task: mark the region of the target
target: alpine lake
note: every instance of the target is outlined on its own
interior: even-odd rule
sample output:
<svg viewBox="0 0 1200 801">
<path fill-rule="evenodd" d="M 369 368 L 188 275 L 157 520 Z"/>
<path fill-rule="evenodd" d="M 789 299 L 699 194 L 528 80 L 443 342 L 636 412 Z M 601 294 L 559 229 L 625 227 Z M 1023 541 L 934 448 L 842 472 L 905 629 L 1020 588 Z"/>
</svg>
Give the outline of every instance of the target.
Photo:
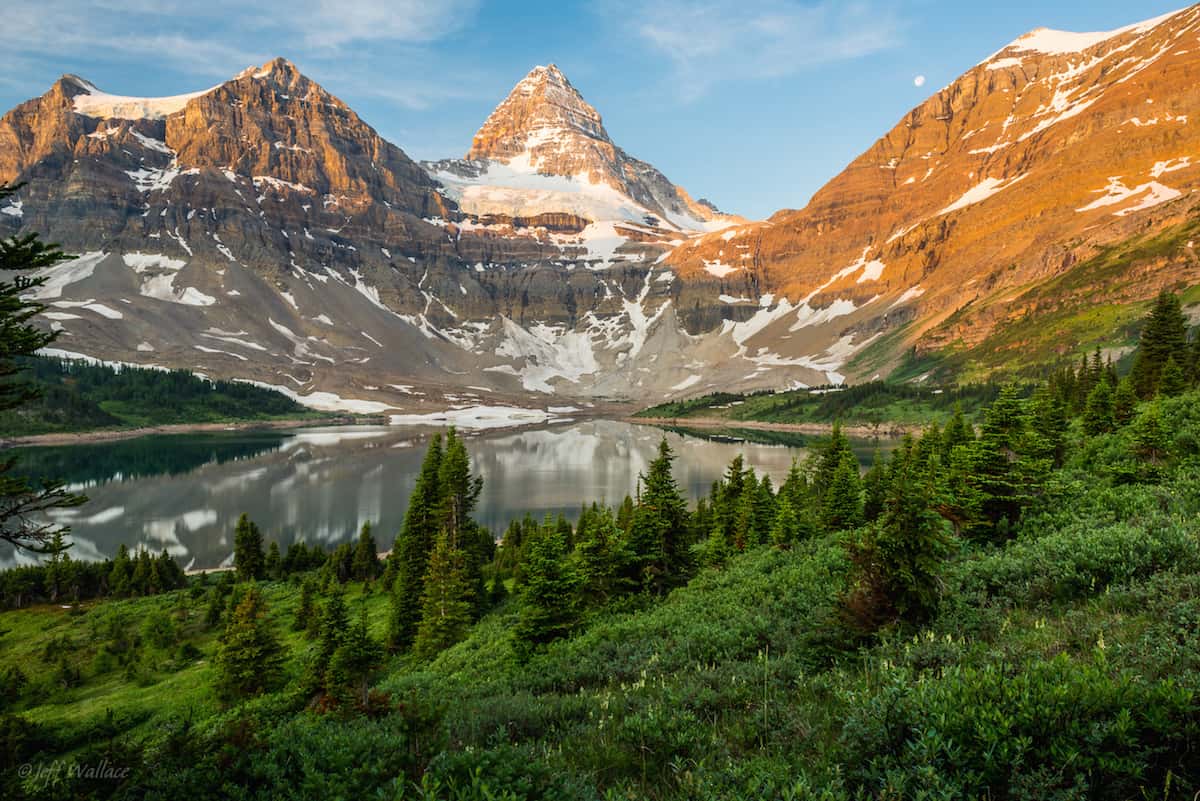
<svg viewBox="0 0 1200 801">
<path fill-rule="evenodd" d="M 370 521 L 381 550 L 389 548 L 401 525 L 426 447 L 437 427 L 338 426 L 284 430 L 271 429 L 160 435 L 63 446 L 29 447 L 16 450 L 23 474 L 58 478 L 89 498 L 86 505 L 56 512 L 53 521 L 71 526 L 72 558 L 90 560 L 111 557 L 121 544 L 158 553 L 164 548 L 189 570 L 214 569 L 232 564 L 233 530 L 240 514 L 248 514 L 283 551 L 295 540 L 330 548 L 354 538 L 363 524 Z M 736 454 L 779 486 L 795 459 L 805 459 L 824 436 L 737 429 L 694 430 L 593 419 L 527 428 L 480 432 L 464 431 L 474 470 L 485 482 L 474 517 L 499 537 L 513 519 L 564 515 L 573 522 L 583 506 L 594 501 L 615 505 L 633 493 L 664 435 L 676 456 L 674 473 L 681 490 L 693 501 L 705 496 Z M 868 465 L 877 449 L 885 453 L 896 446 L 896 439 L 850 439 L 861 464 Z M 11 551 L 0 553 L 0 567 L 11 567 L 16 559 Z"/>
</svg>

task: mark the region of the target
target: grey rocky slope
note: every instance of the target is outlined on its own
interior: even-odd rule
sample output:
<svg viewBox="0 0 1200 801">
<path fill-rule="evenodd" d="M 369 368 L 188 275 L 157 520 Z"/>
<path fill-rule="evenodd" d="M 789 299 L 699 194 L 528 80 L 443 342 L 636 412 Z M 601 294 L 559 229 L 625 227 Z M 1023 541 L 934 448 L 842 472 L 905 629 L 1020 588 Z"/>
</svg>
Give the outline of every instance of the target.
<svg viewBox="0 0 1200 801">
<path fill-rule="evenodd" d="M 171 98 L 127 98 L 106 94 L 83 79 L 65 75 L 45 94 L 0 117 L 0 182 L 24 182 L 18 197 L 0 211 L 0 234 L 36 229 L 79 256 L 40 291 L 50 323 L 64 331 L 57 348 L 106 360 L 183 368 L 280 387 L 314 406 L 369 411 L 416 411 L 477 403 L 555 404 L 558 398 L 652 400 L 711 387 L 781 386 L 837 379 L 833 364 L 776 366 L 744 349 L 763 295 L 751 270 L 728 280 L 717 272 L 684 282 L 662 262 L 669 251 L 692 236 L 742 224 L 674 186 L 660 172 L 612 145 L 598 115 L 555 67 L 536 68 L 482 127 L 466 159 L 420 166 L 287 61 L 277 59 L 203 92 Z"/>
</svg>

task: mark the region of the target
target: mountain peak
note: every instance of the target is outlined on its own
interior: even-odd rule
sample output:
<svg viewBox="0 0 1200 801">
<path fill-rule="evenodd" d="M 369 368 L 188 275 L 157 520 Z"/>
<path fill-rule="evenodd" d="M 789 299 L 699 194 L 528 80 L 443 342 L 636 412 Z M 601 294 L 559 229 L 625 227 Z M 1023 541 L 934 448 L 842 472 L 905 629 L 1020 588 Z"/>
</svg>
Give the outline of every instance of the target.
<svg viewBox="0 0 1200 801">
<path fill-rule="evenodd" d="M 283 57 L 276 57 L 259 66 L 251 65 L 235 76 L 233 80 L 239 80 L 245 78 L 263 79 L 270 78 L 283 83 L 287 83 L 302 76 L 299 69 L 294 63 Z"/>
<path fill-rule="evenodd" d="M 496 108 L 477 132 L 466 158 L 474 160 L 488 159 L 505 161 L 547 142 L 560 142 L 578 137 L 610 143 L 599 112 L 587 102 L 555 64 L 535 67 L 515 85 L 506 98 Z"/>
</svg>

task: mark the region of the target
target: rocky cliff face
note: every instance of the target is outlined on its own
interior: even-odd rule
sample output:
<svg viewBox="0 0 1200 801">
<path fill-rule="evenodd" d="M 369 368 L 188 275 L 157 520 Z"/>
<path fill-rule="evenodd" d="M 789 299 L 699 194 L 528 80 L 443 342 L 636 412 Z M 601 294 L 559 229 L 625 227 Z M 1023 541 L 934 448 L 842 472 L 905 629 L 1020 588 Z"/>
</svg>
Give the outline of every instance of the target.
<svg viewBox="0 0 1200 801">
<path fill-rule="evenodd" d="M 468 213 L 458 204 L 461 196 L 378 135 L 344 104 L 280 59 L 205 91 L 171 98 L 133 98 L 108 95 L 83 79 L 66 75 L 45 94 L 0 118 L 0 181 L 27 184 L 0 213 L 0 234 L 27 226 L 81 255 L 40 292 L 50 323 L 64 332 L 59 349 L 108 360 L 179 367 L 279 386 L 316 406 L 406 412 L 459 403 L 527 403 L 530 396 L 628 397 L 663 394 L 695 375 L 705 363 L 703 343 L 686 332 L 720 320 L 726 305 L 710 293 L 697 294 L 656 263 L 675 243 L 694 233 L 661 218 L 668 210 L 685 208 L 686 194 L 609 143 L 595 111 L 572 91 L 576 104 L 595 125 L 559 147 L 579 146 L 571 177 L 553 174 L 549 162 L 529 169 L 527 180 L 570 184 L 571 193 L 603 200 L 584 207 L 509 186 L 516 203 Z M 460 163 L 465 187 L 475 176 L 513 164 L 487 158 Z M 601 150 L 631 176 L 618 186 L 615 172 L 581 172 Z M 624 192 L 658 193 L 651 209 Z M 525 107 L 531 117 L 548 120 L 550 112 L 536 103 Z M 710 207 L 695 206 L 711 222 L 720 218 Z"/>
<path fill-rule="evenodd" d="M 1181 247 L 1112 297 L 1115 287 L 1086 280 L 1069 293 L 1063 278 L 1112 245 L 1177 226 L 1192 217 L 1200 184 L 1197 67 L 1200 62 L 1200 6 L 1107 33 L 1077 34 L 1042 29 L 1021 37 L 928 99 L 820 191 L 804 210 L 780 212 L 766 222 L 740 227 L 732 238 L 712 234 L 680 246 L 667 261 L 687 280 L 723 263 L 729 278 L 752 273 L 775 297 L 774 318 L 749 341 L 789 360 L 820 352 L 859 356 L 846 371 L 861 379 L 889 371 L 907 353 L 975 352 L 967 368 L 1004 366 L 988 349 L 1013 322 L 1031 315 L 1058 316 L 1054 353 L 1066 354 L 1114 332 L 1079 319 L 1090 305 L 1139 301 L 1166 287 L 1194 286 L 1200 276 L 1191 248 Z M 1018 340 L 1011 343 L 1016 352 L 1035 343 Z"/>
</svg>

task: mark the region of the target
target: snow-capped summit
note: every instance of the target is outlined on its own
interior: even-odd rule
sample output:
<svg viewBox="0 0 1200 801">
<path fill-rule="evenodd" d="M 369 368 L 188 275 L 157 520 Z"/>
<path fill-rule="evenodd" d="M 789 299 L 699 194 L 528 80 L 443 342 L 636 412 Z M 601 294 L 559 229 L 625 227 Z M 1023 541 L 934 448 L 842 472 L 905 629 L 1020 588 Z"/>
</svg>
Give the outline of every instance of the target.
<svg viewBox="0 0 1200 801">
<path fill-rule="evenodd" d="M 559 231 L 578 232 L 590 228 L 610 242 L 621 233 L 612 231 L 612 223 L 636 224 L 640 241 L 657 231 L 664 239 L 722 228 L 741 221 L 694 200 L 651 165 L 634 158 L 613 143 L 605 129 L 599 112 L 589 104 L 556 65 L 534 67 L 512 90 L 481 125 L 464 160 L 449 160 L 425 165 L 463 212 L 490 223 L 518 220 L 553 223 Z"/>
</svg>

